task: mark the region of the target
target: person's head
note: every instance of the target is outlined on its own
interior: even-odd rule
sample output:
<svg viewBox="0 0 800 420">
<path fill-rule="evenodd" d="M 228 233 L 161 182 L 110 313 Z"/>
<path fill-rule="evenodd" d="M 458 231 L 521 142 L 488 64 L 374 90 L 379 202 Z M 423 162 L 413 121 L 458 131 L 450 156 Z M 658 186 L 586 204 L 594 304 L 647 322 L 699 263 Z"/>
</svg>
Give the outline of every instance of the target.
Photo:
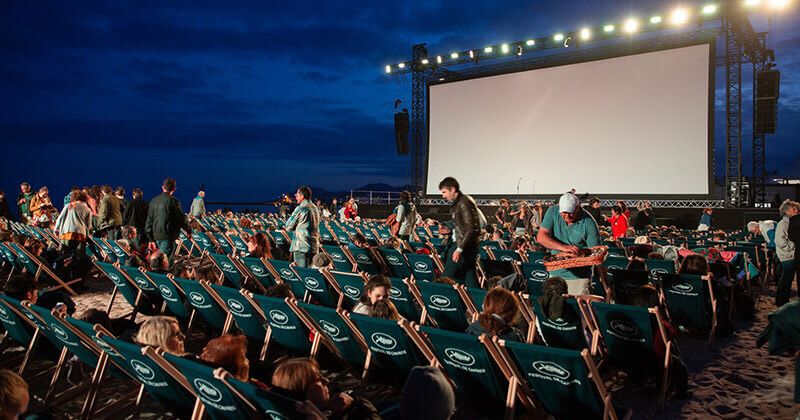
<svg viewBox="0 0 800 420">
<path fill-rule="evenodd" d="M 12 275 L 6 282 L 3 289 L 5 295 L 21 301 L 27 300 L 34 304 L 36 303 L 38 295 L 37 294 L 39 287 L 33 276 L 27 273 Z"/>
<path fill-rule="evenodd" d="M 601 203 L 600 199 L 597 197 L 592 197 L 589 202 L 590 207 L 591 207 L 596 209 L 600 207 L 600 203 Z"/>
<path fill-rule="evenodd" d="M 37 239 L 30 238 L 26 240 L 25 244 L 25 248 L 29 250 L 33 254 L 37 256 L 41 255 L 44 249 L 44 243 Z"/>
<path fill-rule="evenodd" d="M 332 204 L 336 205 L 338 202 L 339 201 L 335 198 L 332 199 Z"/>
<path fill-rule="evenodd" d="M 167 193 L 171 194 L 175 191 L 176 187 L 176 183 L 174 179 L 170 178 L 166 178 L 163 183 L 162 186 L 162 190 Z"/>
<path fill-rule="evenodd" d="M 333 267 L 333 258 L 328 254 L 320 252 L 315 255 L 312 260 L 311 268 L 322 269 L 328 269 Z"/>
<path fill-rule="evenodd" d="M 696 254 L 692 254 L 685 257 L 678 271 L 679 274 L 687 274 L 706 275 L 710 273 L 710 267 L 706 259 L 702 255 Z"/>
<path fill-rule="evenodd" d="M 185 260 L 180 262 L 176 262 L 173 266 L 171 270 L 171 274 L 175 277 L 182 279 L 190 280 L 195 279 L 195 275 L 194 268 L 189 265 L 187 260 L 186 262 Z"/>
<path fill-rule="evenodd" d="M 367 246 L 367 240 L 365 236 L 361 233 L 360 232 L 356 232 L 353 236 L 352 240 L 354 245 L 358 247 L 363 247 Z"/>
<path fill-rule="evenodd" d="M 636 232 L 634 228 L 630 227 L 625 231 L 624 237 L 629 238 L 636 238 Z"/>
<path fill-rule="evenodd" d="M 125 190 L 124 187 L 120 186 L 118 186 L 115 190 L 115 195 L 119 198 L 124 198 L 125 194 Z"/>
<path fill-rule="evenodd" d="M 88 323 L 94 325 L 98 324 L 104 327 L 109 330 L 111 330 L 111 324 L 109 315 L 106 311 L 94 308 L 90 308 L 83 312 L 77 319 Z"/>
<path fill-rule="evenodd" d="M 445 284 L 452 285 L 456 285 L 455 280 L 450 277 L 445 276 L 441 276 L 433 280 L 434 283 Z"/>
<path fill-rule="evenodd" d="M 443 198 L 449 201 L 454 201 L 460 191 L 460 187 L 458 182 L 455 178 L 451 177 L 445 177 L 439 184 L 439 188 Z"/>
<path fill-rule="evenodd" d="M 143 196 L 143 192 L 141 189 L 137 188 L 135 189 L 134 189 L 132 193 L 132 197 L 135 199 L 141 199 Z"/>
<path fill-rule="evenodd" d="M 612 215 L 615 217 L 619 217 L 617 216 L 621 215 L 622 211 L 621 207 L 619 205 L 615 205 L 611 207 Z"/>
<path fill-rule="evenodd" d="M 528 241 L 524 236 L 520 236 L 515 238 L 511 246 L 511 249 L 524 251 L 528 249 Z"/>
<path fill-rule="evenodd" d="M 800 204 L 789 199 L 786 199 L 779 207 L 781 219 L 786 216 L 792 217 L 800 213 Z"/>
<path fill-rule="evenodd" d="M 298 203 L 300 203 L 306 200 L 310 200 L 312 196 L 312 193 L 310 188 L 306 186 L 301 186 L 297 191 L 295 195 L 295 198 Z"/>
<path fill-rule="evenodd" d="M 20 184 L 20 188 L 23 193 L 29 193 L 31 189 L 31 187 L 29 183 L 28 182 L 24 182 Z"/>
<path fill-rule="evenodd" d="M 271 246 L 269 241 L 266 235 L 262 232 L 258 232 L 254 235 L 250 236 L 247 242 L 248 251 L 254 256 L 258 258 L 272 258 L 271 250 Z"/>
<path fill-rule="evenodd" d="M 411 200 L 411 195 L 409 191 L 402 191 L 400 195 L 400 201 L 403 202 L 410 202 Z"/>
<path fill-rule="evenodd" d="M 438 231 L 440 235 L 448 235 L 452 233 L 452 225 L 448 222 L 446 223 L 440 223 Z"/>
<path fill-rule="evenodd" d="M 204 280 L 208 281 L 212 283 L 217 283 L 219 278 L 218 272 L 213 265 L 203 265 L 195 268 L 195 278 L 197 281 Z"/>
<path fill-rule="evenodd" d="M 547 279 L 542 287 L 542 294 L 545 295 L 562 296 L 568 292 L 568 288 L 565 280 L 561 277 L 557 276 L 554 276 Z"/>
<path fill-rule="evenodd" d="M 634 244 L 638 245 L 645 244 L 651 244 L 652 242 L 651 238 L 648 236 L 641 235 L 643 236 L 637 236 L 635 239 Z"/>
<path fill-rule="evenodd" d="M 201 190 L 201 191 L 198 192 L 197 195 L 198 196 L 202 198 L 206 197 L 205 196 L 205 192 Z"/>
<path fill-rule="evenodd" d="M 368 306 L 372 306 L 376 302 L 384 299 L 388 300 L 391 287 L 391 283 L 390 279 L 382 275 L 378 274 L 372 276 L 366 284 L 365 286 L 365 290 L 360 299 L 360 302 Z"/>
<path fill-rule="evenodd" d="M 130 252 L 131 248 L 130 241 L 127 239 L 119 239 L 118 241 L 117 239 L 117 244 L 123 249 L 129 252 Z"/>
<path fill-rule="evenodd" d="M 327 405 L 330 399 L 330 392 L 327 386 L 329 381 L 321 374 L 318 363 L 314 359 L 302 357 L 285 360 L 278 365 L 273 373 L 271 385 L 295 393 L 299 399 L 305 399 L 319 406 Z"/>
<path fill-rule="evenodd" d="M 488 333 L 492 335 L 497 335 L 508 329 L 514 321 L 519 313 L 519 308 L 513 295 L 510 291 L 502 288 L 494 288 L 487 293 L 483 302 L 483 312 L 479 315 L 478 320 L 482 328 Z"/>
<path fill-rule="evenodd" d="M 392 248 L 397 250 L 401 249 L 403 245 L 401 240 L 396 236 L 393 235 L 386 239 L 386 245 Z"/>
<path fill-rule="evenodd" d="M 757 221 L 749 221 L 747 225 L 747 229 L 750 233 L 757 234 L 761 234 L 759 224 Z"/>
<path fill-rule="evenodd" d="M 617 205 L 619 205 L 623 213 L 628 211 L 627 205 L 626 205 L 624 201 L 620 200 L 617 203 Z"/>
<path fill-rule="evenodd" d="M 48 188 L 43 186 L 43 187 L 40 188 L 38 192 L 39 197 L 42 198 L 47 197 L 49 192 Z"/>
<path fill-rule="evenodd" d="M 290 285 L 285 282 L 278 284 L 274 285 L 266 289 L 264 293 L 265 296 L 279 298 L 281 299 L 292 298 L 293 294 Z"/>
<path fill-rule="evenodd" d="M 137 343 L 143 346 L 150 346 L 161 349 L 166 352 L 176 355 L 180 355 L 184 354 L 184 343 L 185 337 L 181 332 L 178 322 L 174 317 L 166 316 L 154 316 L 147 319 L 142 323 L 136 336 Z"/>
<path fill-rule="evenodd" d="M 650 308 L 659 307 L 659 295 L 657 289 L 653 286 L 649 284 L 646 284 L 641 286 L 636 290 L 631 298 L 631 306 Z"/>
<path fill-rule="evenodd" d="M 86 200 L 86 195 L 83 191 L 79 190 L 70 193 L 70 202 L 79 202 L 77 201 L 85 202 Z"/>
<path fill-rule="evenodd" d="M 5 420 L 15 420 L 27 411 L 29 402 L 28 385 L 22 377 L 10 370 L 6 369 L 0 369 L 0 419 Z"/>
<path fill-rule="evenodd" d="M 723 242 L 727 240 L 727 234 L 723 231 L 719 230 L 721 231 L 718 231 L 714 232 L 713 238 L 715 242 L 716 241 Z"/>
<path fill-rule="evenodd" d="M 249 361 L 247 358 L 247 339 L 242 335 L 234 335 L 226 334 L 209 341 L 204 348 L 200 356 L 201 359 L 214 365 L 221 367 L 238 379 L 242 381 L 249 381 Z"/>
<path fill-rule="evenodd" d="M 503 233 L 501 230 L 497 229 L 493 232 L 492 236 L 492 240 L 498 241 L 503 239 Z"/>
<path fill-rule="evenodd" d="M 455 408 L 456 397 L 452 387 L 440 368 L 435 366 L 417 366 L 411 370 L 403 386 L 399 410 L 400 418 L 407 419 L 446 420 L 450 418 Z"/>
<path fill-rule="evenodd" d="M 645 262 L 642 258 L 634 257 L 629 262 L 626 268 L 626 270 L 635 271 L 645 271 L 647 270 Z"/>
<path fill-rule="evenodd" d="M 373 317 L 390 320 L 399 321 L 401 317 L 398 311 L 393 303 L 387 299 L 377 301 L 373 304 L 370 312 Z"/>
<path fill-rule="evenodd" d="M 505 208 L 509 208 L 510 206 L 510 202 L 506 199 L 500 199 L 499 201 L 499 205 Z"/>
<path fill-rule="evenodd" d="M 710 216 L 713 212 L 713 208 L 709 207 L 705 207 L 703 211 L 704 214 L 709 214 Z"/>
<path fill-rule="evenodd" d="M 580 204 L 580 200 L 573 193 L 566 193 L 561 196 L 558 203 L 559 207 L 559 211 L 562 218 L 568 225 L 570 225 L 578 221 L 581 209 Z"/>
<path fill-rule="evenodd" d="M 664 254 L 659 252 L 657 252 L 653 251 L 655 252 L 651 252 L 647 255 L 647 259 L 660 260 L 664 260 L 666 259 Z"/>
<path fill-rule="evenodd" d="M 155 251 L 150 255 L 149 260 L 149 265 L 152 270 L 168 270 L 169 266 L 168 256 L 162 251 Z"/>
<path fill-rule="evenodd" d="M 133 226 L 129 225 L 121 228 L 121 234 L 123 239 L 126 239 L 131 240 L 135 239 L 138 233 L 136 228 Z"/>
<path fill-rule="evenodd" d="M 112 189 L 111 189 L 110 185 L 103 185 L 101 188 L 101 192 L 103 196 L 108 195 L 112 193 Z"/>
</svg>

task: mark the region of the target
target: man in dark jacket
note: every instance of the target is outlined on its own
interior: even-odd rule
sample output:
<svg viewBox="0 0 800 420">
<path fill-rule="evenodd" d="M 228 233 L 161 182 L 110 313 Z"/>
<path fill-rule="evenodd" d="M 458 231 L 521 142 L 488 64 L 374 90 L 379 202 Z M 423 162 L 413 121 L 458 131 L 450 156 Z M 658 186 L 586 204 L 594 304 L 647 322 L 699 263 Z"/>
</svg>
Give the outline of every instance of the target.
<svg viewBox="0 0 800 420">
<path fill-rule="evenodd" d="M 162 193 L 151 200 L 148 211 L 145 227 L 145 236 L 150 243 L 149 248 L 154 251 L 157 248 L 167 255 L 171 264 L 174 256 L 175 242 L 179 237 L 181 228 L 186 231 L 189 237 L 191 237 L 191 230 L 186 221 L 186 217 L 181 208 L 179 201 L 172 196 L 176 188 L 175 180 L 171 178 L 166 178 L 162 186 Z"/>
<path fill-rule="evenodd" d="M 137 231 L 137 241 L 140 243 L 146 242 L 143 237 L 145 233 L 145 228 L 149 207 L 149 203 L 142 199 L 143 193 L 141 189 L 137 188 L 133 190 L 132 195 L 133 199 L 126 203 L 123 216 L 123 226 L 134 226 Z"/>
<path fill-rule="evenodd" d="M 19 221 L 22 223 L 26 223 L 27 219 L 31 217 L 32 213 L 30 209 L 30 203 L 35 193 L 31 189 L 31 185 L 27 182 L 23 182 L 20 186 L 21 191 L 18 195 L 16 203 L 18 209 Z"/>
<path fill-rule="evenodd" d="M 98 212 L 98 231 L 96 236 L 101 237 L 107 237 L 108 239 L 115 240 L 122 223 L 121 203 L 114 193 L 109 185 L 104 185 L 101 189 L 102 199 L 100 200 Z"/>
<path fill-rule="evenodd" d="M 453 203 L 450 210 L 454 222 L 453 241 L 457 247 L 452 253 L 452 257 L 447 259 L 443 275 L 464 284 L 468 287 L 480 288 L 475 271 L 479 249 L 479 240 L 482 226 L 487 223 L 472 197 L 462 193 L 457 180 L 449 176 L 440 182 L 439 187 L 443 197 Z"/>
<path fill-rule="evenodd" d="M 14 221 L 14 218 L 9 208 L 7 200 L 6 200 L 4 191 L 0 191 L 0 218 L 5 218 L 10 221 Z"/>
</svg>

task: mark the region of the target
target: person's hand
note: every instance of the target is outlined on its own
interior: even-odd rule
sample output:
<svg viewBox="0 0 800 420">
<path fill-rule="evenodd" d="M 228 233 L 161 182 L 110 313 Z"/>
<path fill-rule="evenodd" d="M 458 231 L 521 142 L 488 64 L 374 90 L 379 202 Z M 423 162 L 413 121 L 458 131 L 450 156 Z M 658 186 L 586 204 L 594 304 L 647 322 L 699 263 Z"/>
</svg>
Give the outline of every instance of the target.
<svg viewBox="0 0 800 420">
<path fill-rule="evenodd" d="M 341 413 L 345 411 L 349 408 L 353 401 L 353 397 L 345 393 L 338 393 L 330 397 L 328 405 L 332 412 L 336 414 Z"/>
<path fill-rule="evenodd" d="M 297 402 L 295 406 L 296 409 L 299 413 L 306 414 L 306 420 L 326 420 L 327 418 L 321 410 L 317 407 L 310 401 L 307 400 L 303 402 Z"/>
<path fill-rule="evenodd" d="M 563 252 L 571 254 L 578 255 L 580 251 L 580 248 L 574 245 L 565 245 L 563 249 L 562 250 Z"/>
<path fill-rule="evenodd" d="M 602 216 L 604 220 L 608 221 L 609 217 L 608 216 L 603 214 L 604 215 L 600 215 Z"/>
<path fill-rule="evenodd" d="M 147 248 L 149 251 L 153 252 L 157 250 L 156 244 L 153 242 L 149 242 Z"/>
<path fill-rule="evenodd" d="M 452 261 L 457 263 L 459 261 L 462 251 L 456 250 L 455 250 L 452 257 Z"/>
</svg>

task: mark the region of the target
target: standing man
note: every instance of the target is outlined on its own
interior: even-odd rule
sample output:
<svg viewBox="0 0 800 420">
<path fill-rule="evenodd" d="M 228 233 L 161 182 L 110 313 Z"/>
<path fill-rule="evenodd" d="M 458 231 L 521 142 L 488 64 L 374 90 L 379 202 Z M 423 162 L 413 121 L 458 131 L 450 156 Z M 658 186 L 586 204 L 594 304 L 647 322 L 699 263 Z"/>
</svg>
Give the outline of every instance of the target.
<svg viewBox="0 0 800 420">
<path fill-rule="evenodd" d="M 162 186 L 162 193 L 151 200 L 148 210 L 145 229 L 145 236 L 150 243 L 149 247 L 152 252 L 157 248 L 167 255 L 171 264 L 174 256 L 175 242 L 179 237 L 181 229 L 185 230 L 188 237 L 192 238 L 192 234 L 178 200 L 172 196 L 177 187 L 174 179 L 166 178 Z"/>
<path fill-rule="evenodd" d="M 13 216 L 9 208 L 7 200 L 6 200 L 4 191 L 0 191 L 0 218 L 4 218 L 10 221 L 14 221 Z"/>
<path fill-rule="evenodd" d="M 413 231 L 416 224 L 417 213 L 415 205 L 411 201 L 411 194 L 407 191 L 402 191 L 400 202 L 396 209 L 396 222 L 399 223 L 398 237 L 404 241 L 408 241 Z"/>
<path fill-rule="evenodd" d="M 788 231 L 791 218 L 800 212 L 799 204 L 788 199 L 781 204 L 779 209 L 782 218 L 778 223 L 775 229 L 775 234 L 774 239 L 776 247 L 776 254 L 781 266 L 781 276 L 777 283 L 776 300 L 776 306 L 780 307 L 789 301 L 792 283 L 796 273 L 795 258 L 795 243 L 790 240 Z"/>
<path fill-rule="evenodd" d="M 500 206 L 495 215 L 496 220 L 498 221 L 501 227 L 505 225 L 505 223 L 509 223 L 511 220 L 510 211 L 510 202 L 506 199 L 500 199 L 499 202 Z"/>
<path fill-rule="evenodd" d="M 105 237 L 112 240 L 116 239 L 117 233 L 122 224 L 122 215 L 120 202 L 113 192 L 109 185 L 103 185 L 101 188 L 101 198 L 98 211 L 98 237 Z"/>
<path fill-rule="evenodd" d="M 598 225 L 601 225 L 603 219 L 602 216 L 600 206 L 601 202 L 598 197 L 592 197 L 589 201 L 588 206 L 585 207 L 586 212 L 590 214 Z"/>
<path fill-rule="evenodd" d="M 137 244 L 142 245 L 148 241 L 144 238 L 146 222 L 149 208 L 149 203 L 142 199 L 143 193 L 141 189 L 137 188 L 132 191 L 132 200 L 128 201 L 125 207 L 123 218 L 123 226 L 131 226 L 135 227 L 137 234 L 136 240 Z"/>
<path fill-rule="evenodd" d="M 295 198 L 299 205 L 295 209 L 285 225 L 285 230 L 295 232 L 291 245 L 290 252 L 292 253 L 294 262 L 300 267 L 308 267 L 311 263 L 313 257 L 318 251 L 320 239 L 319 229 L 320 219 L 320 212 L 316 205 L 311 201 L 311 189 L 306 186 L 302 186 L 296 191 Z"/>
<path fill-rule="evenodd" d="M 190 213 L 193 217 L 200 218 L 205 217 L 206 211 L 204 201 L 205 191 L 199 191 L 197 195 L 194 199 L 190 208 Z"/>
<path fill-rule="evenodd" d="M 580 206 L 580 201 L 577 196 L 568 192 L 560 197 L 558 204 L 549 208 L 545 215 L 540 229 L 537 235 L 537 242 L 555 254 L 562 252 L 577 254 L 580 248 L 596 247 L 600 245 L 599 233 L 596 221 Z M 562 269 L 551 272 L 551 276 L 559 276 L 565 279 L 589 279 L 594 277 L 593 267 L 579 267 L 571 269 Z"/>
<path fill-rule="evenodd" d="M 18 213 L 20 222 L 24 224 L 31 216 L 30 206 L 30 202 L 34 195 L 28 182 L 23 182 L 20 186 L 21 191 L 18 195 L 16 203 L 18 207 Z"/>
<path fill-rule="evenodd" d="M 480 288 L 476 274 L 476 262 L 479 251 L 479 239 L 482 227 L 486 221 L 472 197 L 461 192 L 458 181 L 452 177 L 447 177 L 438 184 L 443 197 L 453 203 L 450 210 L 454 224 L 452 240 L 456 246 L 452 253 L 452 257 L 447 258 L 443 276 L 452 278 L 468 287 Z"/>
</svg>

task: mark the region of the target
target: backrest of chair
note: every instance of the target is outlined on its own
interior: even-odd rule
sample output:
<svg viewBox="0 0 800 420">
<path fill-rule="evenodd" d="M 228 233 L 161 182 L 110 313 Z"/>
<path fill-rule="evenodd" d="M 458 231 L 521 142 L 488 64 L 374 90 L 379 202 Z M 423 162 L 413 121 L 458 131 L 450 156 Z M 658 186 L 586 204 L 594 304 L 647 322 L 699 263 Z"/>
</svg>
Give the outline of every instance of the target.
<svg viewBox="0 0 800 420">
<path fill-rule="evenodd" d="M 515 361 L 528 382 L 547 411 L 555 418 L 603 418 L 603 402 L 599 398 L 592 380 L 589 376 L 590 372 L 580 351 L 555 348 L 515 342 L 505 341 L 503 346 Z"/>
<path fill-rule="evenodd" d="M 271 259 L 266 260 L 274 269 L 277 275 L 291 287 L 292 291 L 298 299 L 302 299 L 304 297 L 306 290 L 300 279 L 292 269 L 291 263 L 286 261 Z"/>
<path fill-rule="evenodd" d="M 58 347 L 65 347 L 82 362 L 93 368 L 97 367 L 98 355 L 88 348 L 75 333 L 63 324 L 61 320 L 52 315 L 50 311 L 35 305 L 30 305 L 31 310 L 35 311 L 43 320 L 47 325 L 51 333 L 45 335 Z"/>
<path fill-rule="evenodd" d="M 385 262 L 390 276 L 392 277 L 404 279 L 405 278 L 410 278 L 412 272 L 406 261 L 404 256 L 400 251 L 393 249 L 386 249 L 378 248 L 378 251 Z"/>
<path fill-rule="evenodd" d="M 412 272 L 416 280 L 422 280 L 431 281 L 435 279 L 436 272 L 435 271 L 435 265 L 430 255 L 422 254 L 415 254 L 405 254 Z"/>
<path fill-rule="evenodd" d="M 424 242 L 425 241 L 429 238 L 429 234 L 428 233 L 424 227 L 415 227 L 414 232 L 420 240 Z"/>
<path fill-rule="evenodd" d="M 603 266 L 610 270 L 622 270 L 626 269 L 629 262 L 628 258 L 624 257 L 616 257 L 608 256 L 604 262 Z"/>
<path fill-rule="evenodd" d="M 131 306 L 134 306 L 139 291 L 132 285 L 128 281 L 122 272 L 112 264 L 99 261 L 94 262 L 103 273 L 112 281 L 117 288 L 118 291 Z"/>
<path fill-rule="evenodd" d="M 609 279 L 611 282 L 611 287 L 614 293 L 615 303 L 627 305 L 631 304 L 632 298 L 638 288 L 650 282 L 649 272 L 645 271 L 627 270 L 619 270 L 611 269 L 609 272 Z"/>
<path fill-rule="evenodd" d="M 605 343 L 608 354 L 616 366 L 630 373 L 652 373 L 659 365 L 654 348 L 654 334 L 659 332 L 653 330 L 651 322 L 651 315 L 647 308 L 599 302 L 591 302 L 590 306 L 597 316 L 598 327 Z"/>
<path fill-rule="evenodd" d="M 543 264 L 544 260 L 546 256 L 550 255 L 550 253 L 545 251 L 528 251 L 526 252 L 528 261 L 532 263 Z"/>
<path fill-rule="evenodd" d="M 676 268 L 674 260 L 665 260 L 649 259 L 645 259 L 645 263 L 648 270 L 650 274 L 651 281 L 655 283 L 658 278 L 658 273 L 672 274 L 676 273 Z"/>
<path fill-rule="evenodd" d="M 230 419 L 241 418 L 250 414 L 245 404 L 235 396 L 224 382 L 213 375 L 214 368 L 180 357 L 165 353 L 164 358 L 181 372 L 191 385 L 197 396 L 205 407 L 206 412 L 211 419 Z"/>
<path fill-rule="evenodd" d="M 342 358 L 356 368 L 363 367 L 366 357 L 366 355 L 348 326 L 338 313 L 333 309 L 311 304 L 306 304 L 302 302 L 297 302 L 298 307 L 305 311 L 319 327 L 321 333 L 325 334 L 330 340 L 339 352 Z"/>
<path fill-rule="evenodd" d="M 12 299 L 3 295 L 0 295 L 0 322 L 4 327 L 9 336 L 15 340 L 19 344 L 25 347 L 29 346 L 32 339 L 31 335 L 25 327 L 23 323 L 26 322 L 17 315 L 5 301 L 7 299 Z"/>
<path fill-rule="evenodd" d="M 395 377 L 406 377 L 413 367 L 423 364 L 423 359 L 417 352 L 413 344 L 399 324 L 395 321 L 354 314 L 350 314 L 350 317 L 358 328 L 371 352 L 372 361 L 385 370 L 390 372 Z"/>
<path fill-rule="evenodd" d="M 282 346 L 301 354 L 308 354 L 311 348 L 311 343 L 309 340 L 309 331 L 303 324 L 286 302 L 282 299 L 257 295 L 253 295 L 253 299 L 261 308 L 265 315 L 271 330 L 271 337 Z"/>
<path fill-rule="evenodd" d="M 547 279 L 550 278 L 550 274 L 543 264 L 534 262 L 524 262 L 520 264 L 520 268 L 524 277 L 525 277 L 528 289 L 528 293 L 532 296 L 541 296 L 542 292 L 543 286 Z"/>
<path fill-rule="evenodd" d="M 112 249 L 112 251 L 116 254 L 117 258 L 120 262 L 124 262 L 128 255 L 125 251 L 116 241 L 117 240 L 110 239 L 105 240 Z"/>
<path fill-rule="evenodd" d="M 428 313 L 441 329 L 464 332 L 469 324 L 466 318 L 465 307 L 461 302 L 458 292 L 452 285 L 429 282 L 417 282 L 416 285 L 420 292 L 423 302 L 421 302 L 426 308 Z"/>
<path fill-rule="evenodd" d="M 584 333 L 580 309 L 578 303 L 575 299 L 567 299 L 563 308 L 562 316 L 554 321 L 545 316 L 537 299 L 533 298 L 531 301 L 533 311 L 536 316 L 537 330 L 547 345 L 547 346 L 567 349 L 578 350 L 588 347 L 586 338 Z"/>
<path fill-rule="evenodd" d="M 482 306 L 488 291 L 483 289 L 473 288 L 465 288 L 468 295 L 471 299 L 478 311 L 482 311 Z"/>
<path fill-rule="evenodd" d="M 699 275 L 673 274 L 660 274 L 663 293 L 670 311 L 671 318 L 680 325 L 706 330 L 711 327 L 712 319 L 709 312 L 710 304 L 707 280 Z"/>
<path fill-rule="evenodd" d="M 208 251 L 209 253 L 216 252 L 216 251 L 212 242 L 208 235 L 201 231 L 193 231 L 193 237 L 198 245 L 204 250 Z"/>
<path fill-rule="evenodd" d="M 149 298 L 155 302 L 159 302 L 161 299 L 160 293 L 156 289 L 154 285 L 149 279 L 147 275 L 135 267 L 120 266 L 120 269 L 124 271 L 137 287 Z"/>
<path fill-rule="evenodd" d="M 331 230 L 334 235 L 340 244 L 345 245 L 349 244 L 351 239 L 349 235 L 346 231 L 342 229 L 337 227 L 333 227 Z"/>
<path fill-rule="evenodd" d="M 184 391 L 183 387 L 150 358 L 142 354 L 142 347 L 137 345 L 103 335 L 99 338 L 116 351 L 116 355 L 108 353 L 112 359 L 116 359 L 121 366 L 127 366 L 135 378 L 144 385 L 150 395 L 166 409 L 182 418 L 189 418 L 195 402 L 195 398 Z"/>
<path fill-rule="evenodd" d="M 352 272 L 353 268 L 353 264 L 350 262 L 345 253 L 339 246 L 333 245 L 321 245 L 322 249 L 328 254 L 332 257 L 334 266 L 336 270 L 341 271 Z"/>
<path fill-rule="evenodd" d="M 247 337 L 259 340 L 263 340 L 266 331 L 259 316 L 246 298 L 236 289 L 224 286 L 216 285 L 211 285 L 211 287 L 221 298 L 224 301 L 227 308 L 239 328 Z"/>
<path fill-rule="evenodd" d="M 335 237 L 328 227 L 324 224 L 320 224 L 319 227 L 320 241 L 321 241 L 325 243 L 336 243 L 336 239 Z"/>
<path fill-rule="evenodd" d="M 275 420 L 302 420 L 306 419 L 306 415 L 297 411 L 296 407 L 297 401 L 263 389 L 257 386 L 247 383 L 241 381 L 229 376 L 227 382 L 245 397 L 268 419 Z"/>
<path fill-rule="evenodd" d="M 338 296 L 334 291 L 333 295 L 330 290 L 331 286 L 326 278 L 319 270 L 310 268 L 298 267 L 293 268 L 305 289 L 318 303 L 324 306 L 332 308 L 336 308 L 338 303 Z"/>
<path fill-rule="evenodd" d="M 371 275 L 378 274 L 381 272 L 380 268 L 374 259 L 369 249 L 351 246 L 347 248 L 352 255 L 358 267 L 358 270 L 363 271 Z"/>
<path fill-rule="evenodd" d="M 216 240 L 222 250 L 224 254 L 233 254 L 233 248 L 227 240 L 224 234 L 217 232 L 213 232 L 212 234 Z"/>
<path fill-rule="evenodd" d="M 608 252 L 608 256 L 613 257 L 626 257 L 626 253 L 625 248 L 613 247 L 609 247 Z"/>
<path fill-rule="evenodd" d="M 225 278 L 229 280 L 234 285 L 239 288 L 241 288 L 242 277 L 241 273 L 233 261 L 231 261 L 228 255 L 209 253 L 209 256 L 214 260 L 216 264 L 221 270 Z"/>
<path fill-rule="evenodd" d="M 494 411 L 504 406 L 506 397 L 506 391 L 499 381 L 498 374 L 485 347 L 480 341 L 478 336 L 427 327 L 419 327 L 420 332 L 425 334 L 442 366 L 467 401 L 474 407 Z"/>
<path fill-rule="evenodd" d="M 392 284 L 389 293 L 389 297 L 392 302 L 400 314 L 401 315 L 410 321 L 418 322 L 420 318 L 420 314 L 419 311 L 414 303 L 412 296 L 407 284 L 402 279 L 394 278 L 389 278 Z"/>
<path fill-rule="evenodd" d="M 337 282 L 342 290 L 345 301 L 349 302 L 349 307 L 354 306 L 364 292 L 365 288 L 364 279 L 360 274 L 350 272 L 330 271 L 331 274 Z"/>
<path fill-rule="evenodd" d="M 240 256 L 241 255 L 247 255 L 249 251 L 246 243 L 240 236 L 232 234 L 228 236 L 234 247 L 234 250 L 238 252 Z"/>
<path fill-rule="evenodd" d="M 175 281 L 185 293 L 189 302 L 206 322 L 211 326 L 219 329 L 223 328 L 225 322 L 226 316 L 224 309 L 220 308 L 205 288 L 197 281 L 174 278 Z"/>
<path fill-rule="evenodd" d="M 14 249 L 17 255 L 17 262 L 34 276 L 37 272 L 39 267 L 37 262 L 33 261 L 27 252 L 22 247 L 15 243 L 11 243 L 11 245 Z"/>
<path fill-rule="evenodd" d="M 490 250 L 494 256 L 496 260 L 509 262 L 512 261 L 522 261 L 522 258 L 516 250 L 506 249 L 501 249 L 498 248 Z"/>
<path fill-rule="evenodd" d="M 261 259 L 252 257 L 241 257 L 239 259 L 253 276 L 265 289 L 273 286 L 277 284 L 272 276 L 272 275 Z"/>
<path fill-rule="evenodd" d="M 478 262 L 486 277 L 489 278 L 495 276 L 505 277 L 516 272 L 514 266 L 516 262 L 508 261 L 503 261 L 488 259 L 479 259 Z"/>
<path fill-rule="evenodd" d="M 185 299 L 178 287 L 171 281 L 167 275 L 158 273 L 150 272 L 149 276 L 157 288 L 161 296 L 166 303 L 167 307 L 175 316 L 185 319 L 191 317 L 185 306 Z"/>
<path fill-rule="evenodd" d="M 79 331 L 81 335 L 80 339 L 87 347 L 92 349 L 94 353 L 100 354 L 100 352 L 109 353 L 115 351 L 103 341 L 95 335 L 94 326 L 90 323 L 73 318 L 66 315 L 63 319 L 63 324 Z M 124 379 L 136 378 L 132 371 L 131 373 L 127 364 L 118 365 L 117 360 L 112 358 L 112 364 L 108 372 L 112 375 Z"/>
<path fill-rule="evenodd" d="M 92 243 L 105 253 L 106 255 L 112 263 L 118 261 L 119 258 L 114 250 L 107 244 L 103 241 L 99 239 L 92 239 Z"/>
</svg>

